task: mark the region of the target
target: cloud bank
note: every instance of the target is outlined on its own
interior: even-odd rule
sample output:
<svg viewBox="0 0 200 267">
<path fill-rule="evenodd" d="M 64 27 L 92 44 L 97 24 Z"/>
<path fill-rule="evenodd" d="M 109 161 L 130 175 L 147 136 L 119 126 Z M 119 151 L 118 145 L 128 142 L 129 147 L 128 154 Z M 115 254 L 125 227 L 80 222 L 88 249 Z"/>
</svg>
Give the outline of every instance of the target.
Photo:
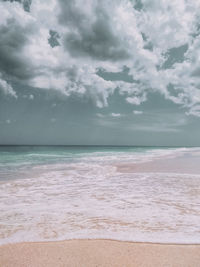
<svg viewBox="0 0 200 267">
<path fill-rule="evenodd" d="M 200 116 L 200 68 L 199 64 L 200 52 L 200 2 L 195 0 L 177 0 L 171 1 L 159 0 L 100 0 L 49 0 L 48 4 L 41 0 L 21 0 L 0 2 L 1 17 L 0 22 L 0 90 L 5 93 L 17 97 L 11 85 L 16 82 L 34 87 L 56 90 L 67 96 L 74 94 L 82 97 L 91 98 L 98 107 L 108 106 L 108 98 L 117 90 L 124 96 L 128 104 L 139 106 L 143 102 L 148 101 L 148 93 L 159 92 L 167 99 L 187 109 L 187 115 Z M 114 73 L 122 79 L 105 78 L 106 73 Z M 129 80 L 124 74 L 124 68 L 128 74 Z M 105 75 L 98 75 L 101 71 Z"/>
</svg>

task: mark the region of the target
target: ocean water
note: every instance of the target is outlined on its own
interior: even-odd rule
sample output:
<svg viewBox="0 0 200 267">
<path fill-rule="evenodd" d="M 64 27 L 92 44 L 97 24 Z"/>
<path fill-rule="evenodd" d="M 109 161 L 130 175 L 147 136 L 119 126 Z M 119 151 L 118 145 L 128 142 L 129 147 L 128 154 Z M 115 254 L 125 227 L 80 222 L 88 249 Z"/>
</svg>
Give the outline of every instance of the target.
<svg viewBox="0 0 200 267">
<path fill-rule="evenodd" d="M 200 148 L 169 148 L 137 147 L 76 147 L 64 146 L 60 147 L 20 146 L 1 146 L 0 151 L 0 244 L 28 241 L 46 241 L 85 238 L 91 239 L 98 238 L 144 242 L 175 243 L 200 243 Z"/>
</svg>

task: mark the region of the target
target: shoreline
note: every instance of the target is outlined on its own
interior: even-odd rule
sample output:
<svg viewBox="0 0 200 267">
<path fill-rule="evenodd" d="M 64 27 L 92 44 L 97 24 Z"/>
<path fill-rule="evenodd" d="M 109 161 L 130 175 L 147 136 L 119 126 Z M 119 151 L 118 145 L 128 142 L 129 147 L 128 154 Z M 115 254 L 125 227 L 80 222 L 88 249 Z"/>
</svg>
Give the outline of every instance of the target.
<svg viewBox="0 0 200 267">
<path fill-rule="evenodd" d="M 125 174 L 126 179 L 124 183 L 112 175 L 102 181 L 97 179 L 93 185 L 87 175 L 85 183 L 81 179 L 76 181 L 76 187 L 68 187 L 69 176 L 67 172 L 62 174 L 58 180 L 52 175 L 50 180 L 43 176 L 38 186 L 38 179 L 17 181 L 12 184 L 8 181 L 7 191 L 2 186 L 2 196 L 5 196 L 5 202 L 9 198 L 9 204 L 5 209 L 5 215 L 9 209 L 10 215 L 2 228 L 2 234 L 8 234 L 8 239 L 0 245 L 0 267 L 62 267 L 66 266 L 73 267 L 107 267 L 163 267 L 200 267 L 200 241 L 198 237 L 199 227 L 199 211 L 198 207 L 200 191 L 199 186 L 199 179 L 195 179 L 200 173 L 199 157 L 184 155 L 176 158 L 170 157 L 155 159 L 153 161 L 133 163 L 123 161 L 114 165 L 118 173 Z M 11 231 L 14 226 L 13 221 L 24 226 L 24 232 L 19 234 L 26 240 L 30 240 L 28 224 L 32 217 L 31 226 L 48 237 L 53 237 L 43 241 L 25 241 L 17 239 L 18 235 Z M 99 209 L 98 216 L 89 214 L 84 234 L 73 234 L 73 228 L 69 228 L 67 223 L 71 218 L 71 227 L 75 221 L 75 227 L 84 228 L 84 219 L 78 214 L 79 208 L 85 215 L 85 203 L 82 208 L 80 200 L 91 205 L 89 207 L 92 211 L 94 207 Z M 183 228 L 178 233 L 178 239 L 170 239 L 170 229 L 179 229 L 179 221 L 183 222 Z M 149 237 L 156 227 L 157 231 L 156 238 L 148 238 L 144 239 L 137 236 L 137 231 L 142 234 L 146 232 Z M 31 206 L 37 214 L 48 214 L 38 221 L 34 221 L 34 213 L 30 212 Z M 159 175 L 142 176 L 143 173 L 152 174 L 156 173 L 169 174 L 170 179 L 164 179 Z M 114 239 L 119 229 L 127 233 L 124 238 Z M 110 208 L 109 203 L 115 203 L 112 210 L 116 211 L 117 219 L 109 214 Z M 59 223 L 65 227 L 58 228 L 58 236 L 54 230 L 54 223 Z M 196 233 L 193 239 L 187 238 L 187 233 Z M 99 231 L 99 229 L 108 234 L 95 235 L 95 231 Z M 186 171 L 191 173 L 191 177 L 184 176 Z M 105 213 L 101 212 L 103 207 L 108 208 Z M 151 215 L 155 217 L 155 222 L 149 219 Z M 61 210 L 65 217 L 59 217 Z M 125 186 L 119 196 L 121 186 Z M 71 207 L 76 208 L 71 215 Z M 130 213 L 133 220 L 128 221 Z M 129 173 L 137 174 L 132 178 Z M 129 214 L 120 212 L 125 209 Z M 167 235 L 163 235 L 161 231 L 166 231 Z M 21 211 L 21 204 L 26 208 Z M 48 218 L 49 213 L 55 215 Z M 194 229 L 190 223 L 194 221 Z M 69 209 L 65 203 L 70 203 Z M 121 198 L 124 202 L 117 202 Z M 144 209 L 149 212 L 143 214 Z M 185 225 L 191 227 L 186 229 Z M 23 188 L 23 194 L 20 193 Z M 56 210 L 60 211 L 54 214 Z M 46 207 L 52 208 L 47 210 Z M 63 233 L 67 233 L 66 237 Z M 8 240 L 10 236 L 10 244 Z"/>
<path fill-rule="evenodd" d="M 141 245 L 139 244 L 154 245 L 161 245 L 166 246 L 164 245 L 171 246 L 200 246 L 200 241 L 199 243 L 191 242 L 192 243 L 186 242 L 170 242 L 144 241 L 138 241 L 124 240 L 112 238 L 99 238 L 101 237 L 93 238 L 88 238 L 82 237 L 84 238 L 75 238 L 55 240 L 51 240 L 51 239 L 47 241 L 48 240 L 34 241 L 23 241 L 9 242 L 1 244 L 0 245 L 0 250 L 1 248 L 1 247 L 8 246 L 23 244 L 41 244 L 58 243 L 76 241 L 104 241 L 124 243 L 136 244 Z"/>
<path fill-rule="evenodd" d="M 73 239 L 73 240 L 42 242 L 29 242 L 1 245 L 0 248 L 0 266 L 9 267 L 16 267 L 27 266 L 32 267 L 36 266 L 39 267 L 46 266 L 50 267 L 57 266 L 82 266 L 86 267 L 101 266 L 108 266 L 112 267 L 123 266 L 141 266 L 145 267 L 156 266 L 162 267 L 166 266 L 183 267 L 189 266 L 198 267 L 200 260 L 200 244 L 179 244 L 149 243 L 125 241 L 119 241 L 107 239 Z"/>
</svg>

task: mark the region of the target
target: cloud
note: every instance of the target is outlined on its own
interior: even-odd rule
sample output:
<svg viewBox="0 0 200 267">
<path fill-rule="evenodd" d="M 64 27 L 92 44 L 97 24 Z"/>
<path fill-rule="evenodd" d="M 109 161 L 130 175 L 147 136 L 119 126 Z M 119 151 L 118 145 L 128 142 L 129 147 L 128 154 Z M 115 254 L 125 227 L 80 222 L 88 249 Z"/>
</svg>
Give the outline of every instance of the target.
<svg viewBox="0 0 200 267">
<path fill-rule="evenodd" d="M 16 98 L 17 98 L 16 92 L 14 91 L 11 85 L 1 78 L 2 76 L 0 72 L 0 89 L 4 94 L 12 96 Z"/>
<path fill-rule="evenodd" d="M 199 60 L 200 34 L 199 29 L 200 5 L 199 1 L 173 0 L 175 1 L 155 0 L 138 1 L 134 0 L 100 0 L 49 0 L 48 4 L 41 0 L 21 0 L 17 1 L 0 1 L 1 14 L 0 23 L 0 66 L 1 80 L 5 82 L 2 91 L 12 92 L 12 84 L 17 81 L 23 84 L 41 88 L 57 90 L 67 96 L 75 94 L 80 97 L 90 98 L 100 108 L 107 106 L 109 97 L 113 95 L 116 89 L 124 97 L 129 104 L 138 105 L 148 100 L 149 93 L 158 92 L 171 101 L 188 109 L 188 114 L 200 116 L 195 107 L 200 104 L 200 95 Z M 109 73 L 116 74 L 116 79 L 108 79 Z"/>
<path fill-rule="evenodd" d="M 119 113 L 111 113 L 110 115 L 113 117 L 120 117 L 123 116 Z"/>
<path fill-rule="evenodd" d="M 143 114 L 143 111 L 135 110 L 132 112 L 136 115 L 140 115 Z"/>
<path fill-rule="evenodd" d="M 105 115 L 101 113 L 96 113 L 97 117 L 102 118 L 110 119 L 108 118 L 110 117 L 114 117 L 118 118 L 124 116 L 122 114 L 118 113 L 111 113 L 107 115 Z"/>
<path fill-rule="evenodd" d="M 0 70 L 3 75 L 14 78 L 17 78 L 21 80 L 25 80 L 29 79 L 32 75 L 31 69 L 29 67 L 28 61 L 28 57 L 25 56 L 23 52 L 23 48 L 28 40 L 27 39 L 28 27 L 27 29 L 22 26 L 13 18 L 9 19 L 9 17 L 4 25 L 0 25 L 0 37 L 1 35 L 0 42 Z"/>
<path fill-rule="evenodd" d="M 142 96 L 137 96 L 131 97 L 127 97 L 126 100 L 128 103 L 136 105 L 140 105 L 142 102 L 146 101 L 146 96 L 144 95 Z"/>
<path fill-rule="evenodd" d="M 130 56 L 120 37 L 116 33 L 113 28 L 112 20 L 106 8 L 107 5 L 105 0 L 103 5 L 98 2 L 99 1 L 94 1 L 93 5 L 91 1 L 83 1 L 77 1 L 71 0 L 67 1 L 59 0 L 61 7 L 61 12 L 59 16 L 59 20 L 63 25 L 70 26 L 72 30 L 66 33 L 64 37 L 64 45 L 66 50 L 74 57 L 87 57 L 98 60 L 109 61 L 118 61 L 126 59 Z M 90 8 L 83 8 L 83 4 Z"/>
<path fill-rule="evenodd" d="M 13 2 L 17 2 L 21 4 L 22 4 L 23 7 L 25 11 L 30 12 L 30 8 L 32 1 L 33 0 L 2 0 L 5 2 L 6 1 Z"/>
<path fill-rule="evenodd" d="M 139 125 L 135 126 L 132 130 L 137 131 L 152 132 L 156 133 L 155 132 L 165 133 L 172 132 L 180 132 L 180 129 L 178 129 L 167 124 L 162 125 L 158 124 L 154 124 L 150 125 Z"/>
<path fill-rule="evenodd" d="M 194 106 L 187 112 L 186 113 L 187 116 L 193 115 L 194 116 L 200 117 L 200 105 L 196 105 L 198 106 Z"/>
</svg>

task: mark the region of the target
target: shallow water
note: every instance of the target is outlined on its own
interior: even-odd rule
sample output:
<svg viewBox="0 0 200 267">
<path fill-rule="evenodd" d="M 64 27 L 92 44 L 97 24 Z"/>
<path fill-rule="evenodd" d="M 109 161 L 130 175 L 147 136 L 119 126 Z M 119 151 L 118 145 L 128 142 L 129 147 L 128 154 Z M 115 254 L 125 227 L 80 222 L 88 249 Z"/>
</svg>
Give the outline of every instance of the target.
<svg viewBox="0 0 200 267">
<path fill-rule="evenodd" d="M 184 172 L 175 171 L 163 172 L 159 167 L 157 172 L 155 166 L 159 164 L 159 160 L 175 162 L 184 158 L 185 162 L 194 158 L 199 166 L 200 148 L 145 148 L 83 147 L 0 147 L 0 243 L 27 241 L 58 240 L 78 238 L 109 238 L 120 240 L 141 241 L 167 243 L 200 243 L 200 175 L 198 171 L 194 174 L 192 170 L 183 168 Z M 118 168 L 119 164 L 134 165 L 147 164 L 154 166 L 154 173 L 148 170 L 136 172 L 131 169 L 125 172 Z"/>
</svg>

